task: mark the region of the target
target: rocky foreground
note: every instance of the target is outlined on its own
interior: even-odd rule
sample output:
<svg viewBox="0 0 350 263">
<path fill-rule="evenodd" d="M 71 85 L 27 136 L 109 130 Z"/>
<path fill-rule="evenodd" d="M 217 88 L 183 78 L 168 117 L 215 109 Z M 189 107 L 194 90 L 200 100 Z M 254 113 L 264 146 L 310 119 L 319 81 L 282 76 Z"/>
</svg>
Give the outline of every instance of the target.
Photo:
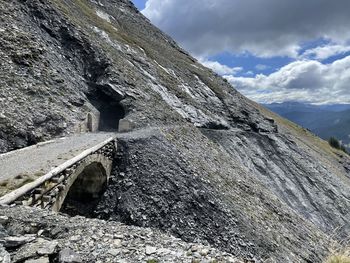
<svg viewBox="0 0 350 263">
<path fill-rule="evenodd" d="M 83 217 L 76 217 L 70 218 L 64 215 L 57 215 L 48 211 L 17 207 L 19 208 L 4 208 L 0 210 L 0 262 L 4 263 L 17 262 L 35 263 L 64 262 L 94 262 L 99 263 L 116 262 L 120 263 L 139 262 L 155 263 L 160 262 L 206 262 L 210 263 L 223 262 L 242 263 L 230 254 L 221 252 L 209 246 L 191 243 L 186 243 L 177 238 L 171 236 L 154 229 L 129 226 L 120 223 L 95 219 L 87 219 Z"/>
</svg>

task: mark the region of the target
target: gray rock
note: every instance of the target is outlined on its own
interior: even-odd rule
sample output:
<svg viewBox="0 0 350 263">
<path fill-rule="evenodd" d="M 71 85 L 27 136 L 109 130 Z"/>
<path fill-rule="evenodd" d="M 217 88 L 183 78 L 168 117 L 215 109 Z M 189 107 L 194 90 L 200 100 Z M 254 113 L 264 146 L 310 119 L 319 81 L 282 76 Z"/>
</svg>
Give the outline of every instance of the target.
<svg viewBox="0 0 350 263">
<path fill-rule="evenodd" d="M 56 241 L 46 241 L 46 240 L 41 242 L 37 250 L 37 253 L 40 255 L 50 255 L 54 253 L 58 245 L 58 242 Z"/>
<path fill-rule="evenodd" d="M 35 241 L 35 236 L 33 235 L 26 235 L 22 236 L 9 236 L 4 238 L 4 247 L 9 248 L 17 247 L 22 245 L 33 241 L 34 239 Z"/>
<path fill-rule="evenodd" d="M 75 252 L 67 247 L 59 252 L 59 262 L 62 263 L 81 263 L 82 261 L 80 255 Z"/>
<path fill-rule="evenodd" d="M 3 263 L 9 263 L 11 262 L 11 258 L 10 255 L 0 243 L 0 262 Z"/>
<path fill-rule="evenodd" d="M 3 224 L 2 226 L 0 223 L 0 240 L 8 236 L 9 236 L 8 233 L 5 228 Z"/>
<path fill-rule="evenodd" d="M 38 255 L 50 255 L 54 253 L 58 243 L 57 241 L 49 241 L 42 238 L 37 238 L 37 239 L 29 243 L 27 243 L 21 246 L 13 255 L 13 260 L 18 261 L 22 261 L 26 259 L 32 258 Z"/>
<path fill-rule="evenodd" d="M 74 235 L 76 236 L 72 236 L 70 239 L 70 241 L 75 242 L 81 239 L 81 236 L 79 235 Z"/>
<path fill-rule="evenodd" d="M 207 256 L 209 254 L 209 250 L 208 249 L 204 249 L 199 252 L 202 256 Z"/>
<path fill-rule="evenodd" d="M 146 246 L 145 251 L 146 255 L 151 255 L 156 253 L 157 252 L 157 248 L 155 247 L 150 246 Z"/>
<path fill-rule="evenodd" d="M 122 245 L 122 240 L 120 239 L 115 239 L 113 242 L 113 246 L 117 247 L 121 247 Z"/>
<path fill-rule="evenodd" d="M 10 219 L 6 216 L 1 216 L 0 219 L 0 224 L 6 224 L 9 220 Z"/>
<path fill-rule="evenodd" d="M 47 257 L 41 257 L 37 259 L 30 259 L 25 261 L 25 263 L 49 263 L 49 258 Z"/>
<path fill-rule="evenodd" d="M 120 252 L 120 250 L 118 249 L 109 249 L 107 253 L 113 256 L 117 256 Z"/>
<path fill-rule="evenodd" d="M 119 119 L 118 132 L 124 133 L 122 132 L 130 132 L 134 127 L 135 126 L 133 122 L 129 120 L 124 119 L 121 119 L 120 121 Z"/>
</svg>

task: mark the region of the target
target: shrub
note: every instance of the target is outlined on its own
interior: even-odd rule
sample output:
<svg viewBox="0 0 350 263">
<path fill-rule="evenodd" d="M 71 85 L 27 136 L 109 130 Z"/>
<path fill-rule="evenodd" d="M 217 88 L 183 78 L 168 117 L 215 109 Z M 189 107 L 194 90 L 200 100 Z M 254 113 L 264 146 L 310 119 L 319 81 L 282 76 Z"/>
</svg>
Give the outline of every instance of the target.
<svg viewBox="0 0 350 263">
<path fill-rule="evenodd" d="M 341 150 L 346 153 L 348 153 L 348 152 L 344 145 L 341 145 L 340 147 L 340 151 Z"/>
<path fill-rule="evenodd" d="M 341 145 L 338 139 L 334 137 L 330 137 L 328 141 L 331 147 L 332 146 L 333 148 L 340 149 L 341 147 Z"/>
<path fill-rule="evenodd" d="M 347 150 L 344 145 L 342 145 L 340 141 L 336 138 L 334 137 L 330 137 L 328 141 L 331 147 L 332 146 L 334 148 L 338 149 L 344 152 L 345 153 L 349 154 Z"/>
</svg>

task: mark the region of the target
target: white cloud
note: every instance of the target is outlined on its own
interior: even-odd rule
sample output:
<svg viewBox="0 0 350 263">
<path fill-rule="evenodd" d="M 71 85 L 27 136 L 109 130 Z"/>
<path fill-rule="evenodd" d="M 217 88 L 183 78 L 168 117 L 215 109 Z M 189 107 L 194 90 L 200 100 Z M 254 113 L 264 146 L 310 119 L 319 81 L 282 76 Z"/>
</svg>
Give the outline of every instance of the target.
<svg viewBox="0 0 350 263">
<path fill-rule="evenodd" d="M 321 38 L 327 39 L 334 43 L 341 45 L 350 39 L 350 21 L 349 17 L 350 1 L 346 0 L 331 1 L 327 0 L 292 0 L 288 1 L 274 0 L 190 0 L 148 0 L 143 12 L 153 23 L 172 36 L 194 55 L 205 57 L 226 51 L 237 54 L 247 51 L 258 56 L 268 57 L 282 55 L 297 58 L 300 50 L 300 43 Z"/>
<path fill-rule="evenodd" d="M 326 46 L 318 47 L 311 49 L 307 50 L 303 53 L 301 57 L 305 58 L 309 58 L 319 60 L 324 60 L 333 56 L 337 55 L 344 54 L 350 51 L 350 46 L 340 45 L 328 45 Z"/>
<path fill-rule="evenodd" d="M 221 75 L 233 75 L 240 71 L 242 71 L 242 67 L 229 67 L 220 63 L 216 61 L 212 61 L 204 59 L 199 59 L 199 62 L 203 64 L 205 66 L 211 69 L 217 73 Z"/>
<path fill-rule="evenodd" d="M 261 71 L 265 70 L 269 68 L 269 66 L 261 64 L 259 64 L 255 66 L 256 69 L 260 71 Z"/>
<path fill-rule="evenodd" d="M 350 56 L 336 61 L 331 64 L 325 65 L 317 61 L 309 60 L 302 60 L 290 63 L 279 70 L 269 75 L 259 74 L 253 78 L 243 77 L 237 77 L 230 75 L 224 76 L 231 82 L 234 87 L 238 89 L 244 94 L 254 100 L 263 103 L 280 102 L 292 100 L 323 104 L 328 103 L 350 103 Z"/>
<path fill-rule="evenodd" d="M 350 50 L 350 21 L 349 17 L 350 1 L 344 0 L 331 1 L 327 0 L 293 0 L 289 1 L 277 0 L 183 0 L 148 0 L 145 8 L 142 12 L 157 26 L 170 35 L 195 56 L 202 58 L 201 62 L 221 75 L 225 75 L 230 82 L 243 93 L 252 99 L 261 102 L 280 102 L 290 100 L 305 101 L 315 103 L 350 103 L 350 56 L 326 65 L 319 62 L 336 55 L 346 55 Z M 259 74 L 254 77 L 254 72 L 250 71 L 244 73 L 241 68 L 234 68 L 206 59 L 217 54 L 227 52 L 238 56 L 246 54 L 261 57 L 269 57 L 286 56 L 297 60 L 269 75 Z M 331 44 L 310 49 L 301 54 L 302 48 L 301 43 L 305 43 L 322 38 Z M 255 66 L 255 71 L 265 71 L 269 65 L 261 65 Z M 241 77 L 237 77 L 238 71 Z"/>
</svg>

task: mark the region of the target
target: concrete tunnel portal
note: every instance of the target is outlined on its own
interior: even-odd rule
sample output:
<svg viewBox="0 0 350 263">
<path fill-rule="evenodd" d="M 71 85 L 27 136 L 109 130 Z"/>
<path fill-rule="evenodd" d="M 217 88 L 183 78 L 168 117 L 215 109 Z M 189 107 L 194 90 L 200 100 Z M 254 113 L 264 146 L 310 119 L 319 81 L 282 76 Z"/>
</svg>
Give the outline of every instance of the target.
<svg viewBox="0 0 350 263">
<path fill-rule="evenodd" d="M 87 96 L 91 104 L 98 110 L 100 114 L 99 118 L 98 129 L 100 131 L 105 131 L 107 132 L 118 131 L 119 121 L 125 117 L 125 112 L 124 108 L 120 103 L 121 99 L 116 97 L 112 96 L 105 92 L 105 89 L 101 88 L 94 88 Z M 88 127 L 92 120 L 88 120 Z"/>
</svg>

